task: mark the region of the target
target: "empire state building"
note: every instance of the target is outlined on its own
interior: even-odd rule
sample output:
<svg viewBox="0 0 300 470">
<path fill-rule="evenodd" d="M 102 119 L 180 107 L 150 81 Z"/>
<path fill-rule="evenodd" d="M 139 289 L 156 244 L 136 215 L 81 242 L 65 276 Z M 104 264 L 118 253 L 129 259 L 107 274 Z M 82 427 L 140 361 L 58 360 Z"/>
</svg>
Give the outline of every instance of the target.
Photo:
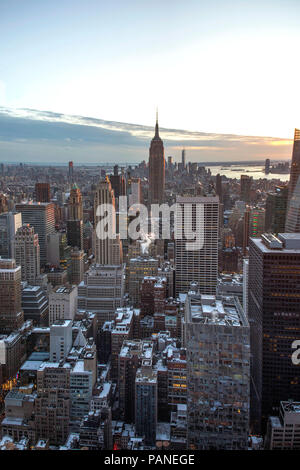
<svg viewBox="0 0 300 470">
<path fill-rule="evenodd" d="M 155 135 L 151 142 L 149 152 L 149 204 L 161 204 L 164 200 L 165 176 L 165 166 L 164 149 L 163 142 L 159 136 L 158 116 L 156 115 Z"/>
</svg>

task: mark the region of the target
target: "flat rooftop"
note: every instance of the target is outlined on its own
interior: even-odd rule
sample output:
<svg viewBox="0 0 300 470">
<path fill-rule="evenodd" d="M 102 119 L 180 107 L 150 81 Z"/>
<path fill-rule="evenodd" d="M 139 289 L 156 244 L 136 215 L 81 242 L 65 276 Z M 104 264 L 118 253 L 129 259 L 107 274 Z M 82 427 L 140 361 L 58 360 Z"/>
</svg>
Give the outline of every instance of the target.
<svg viewBox="0 0 300 470">
<path fill-rule="evenodd" d="M 265 234 L 260 238 L 251 238 L 251 242 L 255 244 L 263 253 L 272 254 L 279 254 L 300 253 L 300 233 L 278 233 L 277 237 L 271 234 Z"/>
<path fill-rule="evenodd" d="M 205 324 L 229 326 L 249 326 L 248 322 L 238 301 L 234 296 L 219 296 L 195 294 L 189 294 L 187 298 L 187 320 L 188 322 Z"/>
</svg>

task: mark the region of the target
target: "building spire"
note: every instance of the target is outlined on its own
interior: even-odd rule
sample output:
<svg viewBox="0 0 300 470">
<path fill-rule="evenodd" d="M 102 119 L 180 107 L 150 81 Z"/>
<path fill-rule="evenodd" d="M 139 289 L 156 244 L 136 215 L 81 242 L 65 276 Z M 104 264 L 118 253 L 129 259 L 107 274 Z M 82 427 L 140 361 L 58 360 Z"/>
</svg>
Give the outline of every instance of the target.
<svg viewBox="0 0 300 470">
<path fill-rule="evenodd" d="M 155 133 L 155 138 L 159 138 L 159 133 L 158 118 L 158 108 L 156 108 L 156 118 Z"/>
</svg>

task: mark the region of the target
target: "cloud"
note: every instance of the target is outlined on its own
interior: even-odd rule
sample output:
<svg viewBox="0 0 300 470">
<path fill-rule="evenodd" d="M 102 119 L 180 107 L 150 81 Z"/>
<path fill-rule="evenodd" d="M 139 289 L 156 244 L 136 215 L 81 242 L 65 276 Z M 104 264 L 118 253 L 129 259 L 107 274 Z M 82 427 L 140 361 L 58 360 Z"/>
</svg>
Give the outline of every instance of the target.
<svg viewBox="0 0 300 470">
<path fill-rule="evenodd" d="M 133 163 L 148 159 L 148 148 L 153 135 L 153 127 L 104 120 L 88 117 L 43 111 L 25 108 L 19 109 L 0 107 L 0 161 L 40 161 L 64 162 L 69 160 L 72 151 L 74 161 L 78 163 L 82 162 L 97 163 L 112 161 Z M 186 148 L 190 161 L 228 161 L 255 160 L 267 158 L 290 158 L 292 141 L 285 139 L 269 137 L 243 136 L 228 134 L 193 132 L 182 130 L 160 128 L 160 134 L 164 142 L 166 156 L 171 154 L 176 158 L 180 156 L 181 149 Z"/>
<path fill-rule="evenodd" d="M 5 83 L 1 80 L 0 81 L 0 103 L 4 103 L 6 99 L 6 87 Z"/>
</svg>

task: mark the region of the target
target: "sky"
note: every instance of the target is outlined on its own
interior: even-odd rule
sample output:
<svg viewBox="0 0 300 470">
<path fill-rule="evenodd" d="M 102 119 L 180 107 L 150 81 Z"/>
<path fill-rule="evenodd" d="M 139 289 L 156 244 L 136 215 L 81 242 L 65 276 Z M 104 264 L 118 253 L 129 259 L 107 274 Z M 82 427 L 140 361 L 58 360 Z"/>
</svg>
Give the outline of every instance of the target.
<svg viewBox="0 0 300 470">
<path fill-rule="evenodd" d="M 187 146 L 194 158 L 229 160 L 272 157 L 283 158 L 290 156 L 294 128 L 300 126 L 299 60 L 300 38 L 300 0 L 186 0 L 138 0 L 80 0 L 0 0 L 0 111 L 2 120 L 9 121 L 10 137 L 0 127 L 0 159 L 20 158 L 30 158 L 30 144 L 33 158 L 44 150 L 45 158 L 50 158 L 54 144 L 60 159 L 66 150 L 58 147 L 69 138 L 65 129 L 65 135 L 52 133 L 54 123 L 43 117 L 43 126 L 48 125 L 51 138 L 39 133 L 36 121 L 41 119 L 41 110 L 68 116 L 69 126 L 74 126 L 74 116 L 111 122 L 153 127 L 158 106 L 160 126 L 164 129 L 177 129 L 178 147 Z M 122 142 L 120 131 L 114 127 L 112 142 L 107 142 L 93 121 L 86 121 L 80 132 L 91 125 L 98 130 L 98 147 L 81 134 L 82 141 L 88 140 L 86 146 L 78 149 L 73 141 L 76 158 L 80 159 L 83 154 L 88 158 L 125 158 L 132 161 L 147 158 L 148 144 L 139 136 L 130 134 L 137 142 L 133 145 Z M 210 145 L 202 145 L 195 149 L 195 139 L 180 141 L 181 130 L 207 134 L 274 137 L 273 143 L 241 145 L 241 139 L 229 147 L 227 136 L 222 141 L 224 147 L 213 145 L 214 137 L 210 138 Z M 20 126 L 16 124 L 13 131 L 13 117 L 15 123 L 25 120 L 32 129 L 27 136 L 19 134 Z M 166 142 L 167 151 L 179 155 L 172 140 Z M 24 116 L 20 109 L 35 110 Z"/>
</svg>

